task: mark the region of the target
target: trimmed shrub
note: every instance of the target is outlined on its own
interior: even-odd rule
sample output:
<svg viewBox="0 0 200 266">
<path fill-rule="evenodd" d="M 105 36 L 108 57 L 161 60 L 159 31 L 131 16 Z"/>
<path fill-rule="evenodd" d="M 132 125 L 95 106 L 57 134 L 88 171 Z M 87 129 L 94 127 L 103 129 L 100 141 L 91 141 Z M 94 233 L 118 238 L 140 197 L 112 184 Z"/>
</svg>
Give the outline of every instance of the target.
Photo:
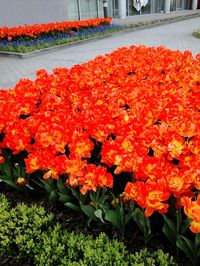
<svg viewBox="0 0 200 266">
<path fill-rule="evenodd" d="M 1 194 L 0 195 L 0 231 L 0 255 L 7 250 L 9 246 L 11 241 L 9 236 L 10 234 L 8 226 L 9 216 L 10 215 L 9 210 L 10 205 L 5 195 Z"/>
<path fill-rule="evenodd" d="M 15 208 L 9 209 L 9 203 L 4 195 L 0 195 L 0 219 L 1 223 L 0 232 L 0 256 L 10 256 L 15 258 L 19 261 L 31 261 L 34 265 L 43 266 L 100 266 L 155 266 L 173 266 L 177 265 L 169 255 L 160 250 L 151 253 L 145 249 L 134 254 L 129 254 L 124 244 L 116 240 L 111 240 L 102 232 L 95 240 L 92 236 L 71 232 L 62 231 L 60 224 L 52 225 L 53 215 L 48 213 L 41 207 L 34 206 L 30 207 L 24 204 L 18 204 Z"/>
<path fill-rule="evenodd" d="M 4 194 L 0 194 L 0 214 L 7 210 L 9 210 L 10 206 L 10 204 L 5 195 Z"/>
<path fill-rule="evenodd" d="M 130 265 L 133 266 L 158 266 L 156 265 L 163 266 L 173 266 L 177 265 L 174 261 L 172 256 L 171 256 L 167 253 L 165 253 L 161 250 L 160 249 L 152 253 L 146 249 L 144 249 L 140 251 L 130 255 Z"/>
<path fill-rule="evenodd" d="M 24 204 L 18 204 L 16 207 L 11 209 L 10 211 L 6 210 L 1 212 L 0 241 L 0 253 L 8 252 L 12 255 L 18 258 L 25 258 L 30 255 L 33 248 L 38 241 L 41 233 L 47 230 L 51 223 L 53 218 L 53 214 L 47 214 L 43 208 L 35 206 L 29 207 Z"/>
<path fill-rule="evenodd" d="M 34 262 L 38 265 L 42 266 L 53 265 L 67 265 L 65 266 L 72 265 L 109 265 L 124 266 L 128 265 L 127 258 L 128 253 L 127 252 L 124 245 L 115 240 L 111 242 L 106 235 L 102 233 L 100 236 L 94 239 L 90 236 L 86 236 L 82 234 L 69 233 L 67 232 L 63 233 L 61 230 L 59 225 L 57 225 L 48 232 L 43 233 L 40 238 L 40 242 L 35 246 L 34 251 Z"/>
</svg>

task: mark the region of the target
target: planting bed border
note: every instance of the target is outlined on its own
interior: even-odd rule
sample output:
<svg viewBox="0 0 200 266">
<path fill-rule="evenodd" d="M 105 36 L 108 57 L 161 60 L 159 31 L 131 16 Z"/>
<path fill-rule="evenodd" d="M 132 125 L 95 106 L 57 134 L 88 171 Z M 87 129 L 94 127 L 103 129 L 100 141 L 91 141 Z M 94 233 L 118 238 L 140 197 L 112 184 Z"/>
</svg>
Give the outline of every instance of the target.
<svg viewBox="0 0 200 266">
<path fill-rule="evenodd" d="M 75 41 L 68 43 L 54 46 L 38 50 L 31 52 L 26 53 L 8 52 L 0 51 L 0 56 L 4 56 L 11 57 L 20 58 L 22 59 L 31 57 L 39 55 L 48 52 L 58 51 L 59 50 L 70 47 L 73 45 L 81 45 L 79 44 L 90 42 L 95 40 L 107 38 L 111 36 L 115 36 L 123 34 L 129 32 L 134 31 L 138 31 L 144 29 L 158 26 L 166 24 L 172 23 L 183 20 L 189 19 L 200 16 L 200 12 L 197 12 L 197 13 L 185 15 L 182 15 L 170 18 L 158 19 L 151 20 L 143 22 L 133 23 L 135 24 L 129 24 L 122 26 L 122 29 L 118 31 L 110 33 L 105 33 L 105 34 L 101 36 L 93 37 L 82 40 Z"/>
</svg>

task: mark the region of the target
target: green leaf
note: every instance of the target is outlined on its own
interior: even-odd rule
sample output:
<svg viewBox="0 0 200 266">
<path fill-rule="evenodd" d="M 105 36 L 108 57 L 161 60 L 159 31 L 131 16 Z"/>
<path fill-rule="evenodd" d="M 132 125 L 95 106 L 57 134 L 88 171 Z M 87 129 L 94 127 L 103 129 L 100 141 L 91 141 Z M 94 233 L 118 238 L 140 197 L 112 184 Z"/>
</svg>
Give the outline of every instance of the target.
<svg viewBox="0 0 200 266">
<path fill-rule="evenodd" d="M 199 257 L 200 254 L 200 235 L 198 232 L 195 236 L 195 248 L 198 254 Z"/>
<path fill-rule="evenodd" d="M 129 222 L 132 217 L 133 214 L 130 212 L 129 213 L 125 215 L 125 225 Z"/>
<path fill-rule="evenodd" d="M 24 186 L 31 190 L 34 190 L 33 186 L 32 188 L 28 183 Z"/>
<path fill-rule="evenodd" d="M 82 201 L 81 203 L 80 201 L 80 207 L 83 212 L 90 218 L 94 220 L 97 220 L 97 218 L 94 213 L 95 211 L 96 210 L 89 205 L 83 205 Z"/>
<path fill-rule="evenodd" d="M 103 224 L 104 222 L 102 215 L 103 213 L 101 209 L 97 209 L 94 213 L 96 217 L 100 219 Z"/>
<path fill-rule="evenodd" d="M 116 209 L 121 217 L 122 218 L 124 218 L 124 207 L 122 203 L 120 205 L 116 204 Z"/>
<path fill-rule="evenodd" d="M 49 196 L 49 199 L 52 204 L 55 204 L 57 201 L 58 195 L 57 194 L 57 190 L 53 190 L 53 192 L 52 190 Z"/>
<path fill-rule="evenodd" d="M 136 209 L 134 210 L 132 216 L 134 221 L 135 221 L 142 232 L 145 233 L 146 227 L 145 221 L 144 218 L 145 220 L 144 216 L 143 211 L 138 208 L 134 208 Z"/>
<path fill-rule="evenodd" d="M 144 239 L 146 244 L 147 243 L 148 243 L 151 238 L 152 234 L 151 236 L 151 225 L 149 219 L 144 216 L 144 214 L 143 210 L 138 209 L 140 208 L 135 208 L 134 212 L 133 210 L 133 216 L 132 214 L 133 219 L 137 224 L 140 229 L 143 233 Z"/>
<path fill-rule="evenodd" d="M 188 230 L 189 226 L 191 222 L 191 220 L 188 216 L 185 222 L 184 220 L 182 227 L 181 228 L 181 234 L 184 235 Z"/>
<path fill-rule="evenodd" d="M 52 191 L 55 190 L 54 181 L 53 179 L 45 180 L 39 179 L 39 182 L 35 180 L 34 181 L 36 184 L 44 189 L 49 193 L 47 194 L 51 194 Z"/>
<path fill-rule="evenodd" d="M 90 222 L 91 224 L 92 219 L 88 217 L 87 222 L 87 226 L 90 227 Z"/>
<path fill-rule="evenodd" d="M 60 193 L 61 191 L 62 194 L 66 194 L 67 192 L 66 188 L 63 183 L 60 177 L 59 179 L 58 177 L 57 182 L 57 187 Z"/>
<path fill-rule="evenodd" d="M 181 249 L 190 259 L 195 265 L 196 262 L 196 258 L 197 260 L 196 253 L 195 244 L 190 240 L 187 238 L 182 236 L 178 236 L 177 239 L 176 243 L 177 247 Z"/>
<path fill-rule="evenodd" d="M 4 163 L 3 166 L 2 164 L 0 168 L 3 173 L 7 176 L 11 178 L 12 175 L 10 165 L 9 167 L 8 163 Z"/>
<path fill-rule="evenodd" d="M 89 194 L 90 198 L 92 202 L 96 202 L 94 197 L 92 193 L 91 194 L 92 190 Z"/>
<path fill-rule="evenodd" d="M 21 176 L 25 177 L 26 175 L 25 167 L 22 166 L 21 169 Z"/>
<path fill-rule="evenodd" d="M 82 212 L 81 211 L 80 207 L 70 202 L 66 202 L 64 205 L 78 212 Z"/>
<path fill-rule="evenodd" d="M 44 184 L 43 183 L 41 183 L 42 180 L 40 180 L 40 182 L 37 181 L 35 180 L 33 180 L 34 183 L 37 184 L 38 186 L 41 187 L 41 188 L 46 189 L 44 188 Z M 43 181 L 45 181 L 43 180 Z"/>
<path fill-rule="evenodd" d="M 103 203 L 105 204 L 98 204 L 99 208 L 103 210 L 105 213 L 109 208 L 110 210 L 110 204 L 107 202 Z"/>
<path fill-rule="evenodd" d="M 104 204 L 108 198 L 107 194 L 106 196 L 105 193 L 101 193 L 103 194 L 99 197 L 98 202 L 99 206 L 100 204 L 104 205 Z"/>
<path fill-rule="evenodd" d="M 123 230 L 123 226 L 122 226 L 120 217 L 116 211 L 114 210 L 107 210 L 105 213 L 105 219 L 113 224 L 113 226 L 114 226 L 119 229 L 122 230 Z"/>
<path fill-rule="evenodd" d="M 63 203 L 69 202 L 71 199 L 72 198 L 68 195 L 59 193 L 59 201 Z"/>
<path fill-rule="evenodd" d="M 0 180 L 3 181 L 8 180 L 12 180 L 12 179 L 6 176 L 2 175 L 0 175 Z"/>
<path fill-rule="evenodd" d="M 80 196 L 80 193 L 79 193 L 73 189 L 73 188 L 69 186 L 70 191 L 71 189 L 72 194 L 75 198 L 79 200 Z"/>
<path fill-rule="evenodd" d="M 163 214 L 164 221 L 164 225 L 162 229 L 162 230 L 165 235 L 170 241 L 173 245 L 175 245 L 177 238 L 177 231 L 176 226 L 172 221 L 172 220 L 167 217 L 167 216 Z"/>
<path fill-rule="evenodd" d="M 53 179 L 50 179 L 46 180 L 42 180 L 43 183 L 46 190 L 49 194 L 53 191 L 51 190 L 55 190 L 54 181 Z"/>
<path fill-rule="evenodd" d="M 15 189 L 20 190 L 20 187 L 16 185 L 16 183 L 14 181 L 6 179 L 7 178 L 2 179 L 4 178 L 0 177 L 0 182 L 4 182 Z"/>
</svg>

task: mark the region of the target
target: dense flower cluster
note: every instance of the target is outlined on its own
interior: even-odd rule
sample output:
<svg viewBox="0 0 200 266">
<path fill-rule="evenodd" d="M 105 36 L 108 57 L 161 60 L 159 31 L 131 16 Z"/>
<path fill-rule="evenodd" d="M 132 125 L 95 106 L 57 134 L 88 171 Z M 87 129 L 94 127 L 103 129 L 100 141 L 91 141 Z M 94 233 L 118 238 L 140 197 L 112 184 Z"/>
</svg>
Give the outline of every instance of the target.
<svg viewBox="0 0 200 266">
<path fill-rule="evenodd" d="M 44 34 L 66 33 L 70 32 L 72 30 L 76 31 L 80 29 L 83 29 L 93 27 L 98 27 L 104 25 L 109 25 L 111 21 L 111 18 L 93 18 L 95 19 L 91 19 L 80 21 L 74 21 L 54 22 L 50 23 L 42 24 L 27 25 L 17 26 L 10 28 L 6 26 L 0 28 L 0 39 L 4 39 L 11 40 L 15 38 L 22 37 L 27 37 L 36 38 Z"/>
<path fill-rule="evenodd" d="M 2 150 L 9 147 L 15 155 L 25 150 L 28 154 L 25 160 L 27 174 L 40 170 L 44 171 L 44 178 L 57 178 L 61 175 L 66 175 L 66 185 L 70 185 L 74 188 L 80 187 L 82 195 L 91 190 L 96 191 L 97 187 L 107 187 L 112 188 L 115 176 L 125 172 L 132 176 L 132 182 L 127 182 L 123 195 L 124 202 L 132 200 L 145 210 L 145 214 L 148 218 L 155 211 L 165 214 L 168 210 L 170 199 L 174 199 L 184 207 L 186 214 L 199 224 L 192 227 L 194 232 L 199 232 L 200 222 L 195 216 L 200 206 L 199 199 L 193 202 L 200 190 L 200 56 L 193 58 L 190 52 L 171 51 L 163 47 L 153 48 L 133 46 L 129 48 L 121 48 L 105 56 L 99 56 L 83 65 L 76 65 L 70 69 L 62 68 L 54 69 L 52 74 L 48 74 L 45 70 L 39 70 L 34 81 L 23 79 L 12 89 L 0 92 L 0 131 L 3 137 L 0 146 Z M 198 209 L 193 212 L 193 206 Z"/>
</svg>

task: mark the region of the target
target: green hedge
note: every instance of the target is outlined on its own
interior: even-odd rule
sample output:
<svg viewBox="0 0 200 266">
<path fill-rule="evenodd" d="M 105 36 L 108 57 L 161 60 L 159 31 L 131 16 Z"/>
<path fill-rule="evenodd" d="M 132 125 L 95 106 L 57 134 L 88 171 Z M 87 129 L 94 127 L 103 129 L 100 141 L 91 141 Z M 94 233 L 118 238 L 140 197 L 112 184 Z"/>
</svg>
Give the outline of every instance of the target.
<svg viewBox="0 0 200 266">
<path fill-rule="evenodd" d="M 35 206 L 29 207 L 24 204 L 19 204 L 14 208 L 9 208 L 9 204 L 5 197 L 1 195 L 0 200 L 0 254 L 4 253 L 9 251 L 10 255 L 16 256 L 18 258 L 27 258 L 33 255 L 32 251 L 35 245 L 41 241 L 40 235 L 48 229 L 53 219 L 53 214 L 47 214 L 43 208 Z"/>
<path fill-rule="evenodd" d="M 103 233 L 94 239 L 92 236 L 67 232 L 62 230 L 59 224 L 53 225 L 53 215 L 46 212 L 43 208 L 35 206 L 29 207 L 24 204 L 19 204 L 15 207 L 11 208 L 9 203 L 4 195 L 0 195 L 0 259 L 11 256 L 19 261 L 32 261 L 34 265 L 45 266 L 73 266 L 77 265 L 86 266 L 126 266 L 130 265 L 135 266 L 170 266 L 177 265 L 169 254 L 165 254 L 162 250 L 155 251 L 151 253 L 145 249 L 139 252 L 132 254 L 128 253 L 124 244 L 119 242 L 116 240 L 109 240 L 107 236 Z"/>
</svg>

